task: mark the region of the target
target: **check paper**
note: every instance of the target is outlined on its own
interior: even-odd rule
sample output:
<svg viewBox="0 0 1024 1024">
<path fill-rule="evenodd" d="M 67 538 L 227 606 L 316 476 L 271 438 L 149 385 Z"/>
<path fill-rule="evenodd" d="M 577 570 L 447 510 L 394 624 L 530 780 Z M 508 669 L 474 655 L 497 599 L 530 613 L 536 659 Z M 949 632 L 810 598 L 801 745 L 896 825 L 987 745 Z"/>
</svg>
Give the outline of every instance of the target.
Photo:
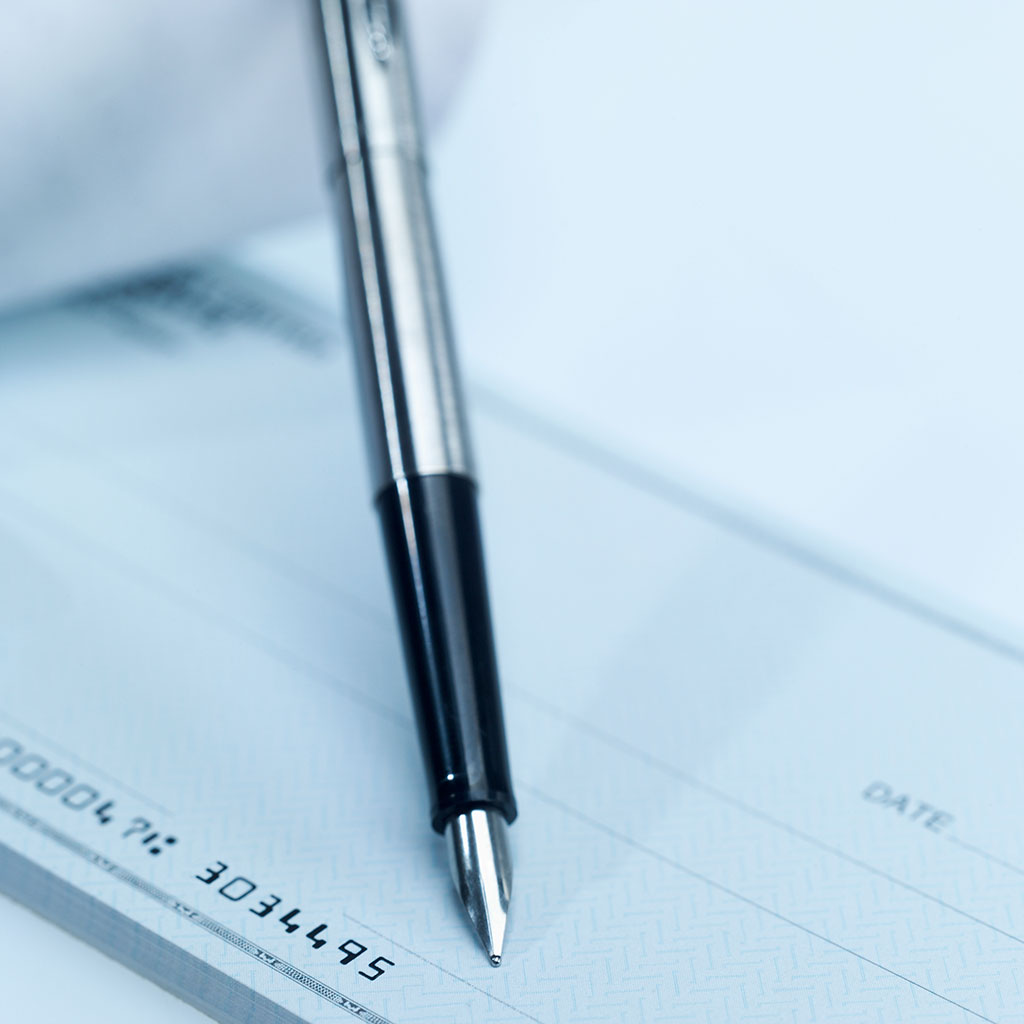
<svg viewBox="0 0 1024 1024">
<path fill-rule="evenodd" d="M 494 971 L 480 953 L 451 890 L 442 845 L 429 830 L 416 738 L 364 468 L 349 353 L 327 317 L 268 283 L 216 264 L 172 273 L 6 322 L 0 330 L 0 887 L 224 1021 L 376 1022 L 943 1021 L 1024 1021 L 1023 652 L 1016 646 L 807 549 L 592 444 L 510 395 L 471 388 L 483 477 L 483 514 L 520 818 L 514 829 L 515 889 L 504 966 Z"/>
</svg>

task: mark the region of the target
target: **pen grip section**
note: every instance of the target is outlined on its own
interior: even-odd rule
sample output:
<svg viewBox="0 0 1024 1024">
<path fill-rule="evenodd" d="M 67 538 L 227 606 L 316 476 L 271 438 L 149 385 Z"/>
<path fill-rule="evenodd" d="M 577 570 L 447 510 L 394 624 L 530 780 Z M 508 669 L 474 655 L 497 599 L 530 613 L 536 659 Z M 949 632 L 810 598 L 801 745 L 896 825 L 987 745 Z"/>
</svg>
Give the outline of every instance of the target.
<svg viewBox="0 0 1024 1024">
<path fill-rule="evenodd" d="M 431 800 L 432 826 L 440 833 L 451 816 L 473 807 L 495 808 L 510 822 L 516 817 L 499 689 L 493 632 L 488 601 L 475 484 L 467 476 L 440 474 L 397 479 L 380 492 L 377 502 L 383 532 Z"/>
</svg>

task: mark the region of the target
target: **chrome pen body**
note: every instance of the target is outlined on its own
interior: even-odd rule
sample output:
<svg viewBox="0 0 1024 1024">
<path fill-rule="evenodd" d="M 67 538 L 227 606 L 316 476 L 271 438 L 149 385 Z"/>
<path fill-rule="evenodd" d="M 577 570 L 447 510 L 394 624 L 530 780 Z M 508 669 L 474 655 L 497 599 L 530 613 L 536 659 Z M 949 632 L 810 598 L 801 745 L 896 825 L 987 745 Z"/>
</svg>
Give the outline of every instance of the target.
<svg viewBox="0 0 1024 1024">
<path fill-rule="evenodd" d="M 380 517 L 430 795 L 432 827 L 446 837 L 456 889 L 493 964 L 500 962 L 511 886 L 511 861 L 506 830 L 515 815 L 477 508 L 472 455 L 434 226 L 429 201 L 415 89 L 402 9 L 396 0 L 318 0 L 315 4 L 328 96 L 328 139 L 332 147 L 331 180 L 335 192 L 351 323 L 375 501 Z"/>
</svg>

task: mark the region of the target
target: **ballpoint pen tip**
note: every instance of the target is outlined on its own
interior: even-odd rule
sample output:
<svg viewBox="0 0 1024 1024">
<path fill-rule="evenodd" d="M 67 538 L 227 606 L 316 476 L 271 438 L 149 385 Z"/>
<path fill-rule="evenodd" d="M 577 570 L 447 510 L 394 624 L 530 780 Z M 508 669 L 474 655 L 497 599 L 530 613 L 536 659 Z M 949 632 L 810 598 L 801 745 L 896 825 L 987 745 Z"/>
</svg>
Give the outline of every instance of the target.
<svg viewBox="0 0 1024 1024">
<path fill-rule="evenodd" d="M 486 809 L 474 809 L 454 816 L 446 828 L 451 869 L 457 892 L 492 966 L 497 967 L 501 964 L 512 880 L 512 868 L 507 836 L 507 824 L 498 812 Z"/>
</svg>

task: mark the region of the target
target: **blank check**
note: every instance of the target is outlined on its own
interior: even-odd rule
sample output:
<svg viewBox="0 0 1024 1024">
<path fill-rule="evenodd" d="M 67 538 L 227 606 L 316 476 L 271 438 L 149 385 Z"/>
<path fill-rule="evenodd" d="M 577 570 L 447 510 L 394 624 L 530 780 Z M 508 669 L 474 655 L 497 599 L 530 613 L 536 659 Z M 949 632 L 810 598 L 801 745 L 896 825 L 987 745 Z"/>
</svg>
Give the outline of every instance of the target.
<svg viewBox="0 0 1024 1024">
<path fill-rule="evenodd" d="M 1024 653 L 1011 643 L 843 565 L 608 451 L 509 394 L 470 388 L 483 472 L 483 512 L 520 816 L 515 900 L 503 967 L 494 971 L 481 955 L 447 883 L 447 864 L 423 817 L 419 757 L 375 520 L 358 479 L 362 453 L 349 351 L 328 317 L 273 285 L 218 264 L 173 272 L 4 323 L 0 340 L 0 888 L 225 1022 L 426 1022 L 1024 1021 Z"/>
</svg>

